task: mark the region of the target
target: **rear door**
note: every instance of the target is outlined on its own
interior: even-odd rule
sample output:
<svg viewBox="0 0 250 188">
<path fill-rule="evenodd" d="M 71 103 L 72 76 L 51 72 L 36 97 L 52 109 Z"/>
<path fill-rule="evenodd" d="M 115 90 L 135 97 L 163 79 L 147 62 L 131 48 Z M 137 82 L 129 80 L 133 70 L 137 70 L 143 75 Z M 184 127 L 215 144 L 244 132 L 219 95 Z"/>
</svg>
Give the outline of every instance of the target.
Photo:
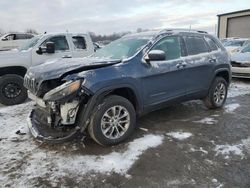
<svg viewBox="0 0 250 188">
<path fill-rule="evenodd" d="M 143 93 L 144 103 L 146 107 L 152 107 L 161 103 L 183 95 L 185 95 L 186 90 L 185 81 L 185 76 L 183 67 L 180 65 L 184 62 L 181 57 L 182 55 L 182 51 L 180 41 L 180 37 L 176 36 L 170 36 L 162 39 L 155 44 L 151 50 L 163 50 L 166 54 L 166 60 L 162 61 L 150 61 L 150 67 L 145 68 L 144 78 L 142 78 L 143 88 Z"/>
<path fill-rule="evenodd" d="M 21 34 L 16 34 L 15 40 L 13 41 L 15 45 L 15 47 L 19 47 L 23 45 L 27 40 L 26 34 L 19 33 Z"/>
<path fill-rule="evenodd" d="M 187 94 L 197 93 L 204 92 L 207 90 L 210 84 L 210 79 L 213 72 L 213 67 L 216 60 L 211 57 L 209 48 L 205 41 L 204 37 L 202 36 L 184 36 L 187 52 L 187 56 L 183 59 L 186 66 L 187 75 L 186 79 L 187 83 Z"/>
<path fill-rule="evenodd" d="M 71 35 L 72 47 L 72 57 L 77 58 L 81 57 L 85 57 L 89 55 L 90 55 L 89 48 L 90 48 L 89 43 L 88 43 L 85 35 Z"/>
</svg>

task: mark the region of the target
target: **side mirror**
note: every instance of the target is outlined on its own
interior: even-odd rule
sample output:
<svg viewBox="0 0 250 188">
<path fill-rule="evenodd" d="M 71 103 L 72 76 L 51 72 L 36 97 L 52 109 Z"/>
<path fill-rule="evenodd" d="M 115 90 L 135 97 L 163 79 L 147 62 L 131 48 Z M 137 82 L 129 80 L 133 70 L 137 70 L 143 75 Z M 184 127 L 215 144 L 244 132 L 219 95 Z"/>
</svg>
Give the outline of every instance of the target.
<svg viewBox="0 0 250 188">
<path fill-rule="evenodd" d="M 145 59 L 147 61 L 162 61 L 166 60 L 166 53 L 164 51 L 160 50 L 153 50 L 151 51 L 150 51 Z"/>
<path fill-rule="evenodd" d="M 36 52 L 38 55 L 42 55 L 43 53 L 43 51 L 41 47 L 39 47 L 36 51 Z"/>
<path fill-rule="evenodd" d="M 46 53 L 50 54 L 55 53 L 55 44 L 52 42 L 47 42 L 46 45 Z"/>
</svg>

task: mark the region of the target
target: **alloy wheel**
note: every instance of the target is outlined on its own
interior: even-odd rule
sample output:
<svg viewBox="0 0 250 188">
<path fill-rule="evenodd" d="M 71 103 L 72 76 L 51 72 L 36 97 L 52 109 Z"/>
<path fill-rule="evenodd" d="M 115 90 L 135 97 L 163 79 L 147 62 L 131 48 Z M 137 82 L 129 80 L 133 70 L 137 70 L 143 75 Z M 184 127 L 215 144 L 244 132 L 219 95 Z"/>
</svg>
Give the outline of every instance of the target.
<svg viewBox="0 0 250 188">
<path fill-rule="evenodd" d="M 124 135 L 128 129 L 130 125 L 130 115 L 128 111 L 125 107 L 121 106 L 113 106 L 106 111 L 102 117 L 101 122 L 101 130 L 104 136 L 109 139 L 118 139 Z"/>
</svg>

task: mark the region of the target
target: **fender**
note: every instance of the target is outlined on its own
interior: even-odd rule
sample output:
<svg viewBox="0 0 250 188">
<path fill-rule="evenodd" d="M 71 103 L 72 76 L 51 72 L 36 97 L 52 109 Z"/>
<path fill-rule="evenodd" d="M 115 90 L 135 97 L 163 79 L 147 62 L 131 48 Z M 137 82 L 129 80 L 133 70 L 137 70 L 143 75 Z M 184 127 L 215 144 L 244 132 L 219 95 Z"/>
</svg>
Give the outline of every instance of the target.
<svg viewBox="0 0 250 188">
<path fill-rule="evenodd" d="M 134 93 L 136 96 L 137 101 L 138 105 L 138 113 L 141 114 L 143 109 L 143 104 L 140 97 L 139 96 L 137 90 L 132 86 L 128 84 L 122 84 L 118 86 L 120 87 L 111 86 L 99 89 L 92 97 L 91 96 L 89 100 L 87 103 L 83 109 L 82 107 L 83 112 L 78 114 L 84 114 L 80 120 L 80 122 L 85 122 L 81 128 L 81 132 L 83 133 L 87 127 L 89 122 L 88 119 L 90 116 L 91 112 L 95 106 L 96 105 L 96 101 L 100 101 L 102 99 L 114 90 L 116 89 L 127 88 L 131 89 Z M 79 119 L 78 117 L 77 119 Z"/>
</svg>

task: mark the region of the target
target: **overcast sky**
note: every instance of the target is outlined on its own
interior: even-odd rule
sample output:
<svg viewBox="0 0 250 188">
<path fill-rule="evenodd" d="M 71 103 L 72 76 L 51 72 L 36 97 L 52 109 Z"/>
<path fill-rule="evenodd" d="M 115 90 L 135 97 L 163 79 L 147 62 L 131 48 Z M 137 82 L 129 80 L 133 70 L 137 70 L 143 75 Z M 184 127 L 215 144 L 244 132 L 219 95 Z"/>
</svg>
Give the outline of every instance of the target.
<svg viewBox="0 0 250 188">
<path fill-rule="evenodd" d="M 70 32 L 83 32 L 92 31 L 101 34 L 109 34 L 114 32 L 129 31 L 133 31 L 139 28 L 147 29 L 164 28 L 188 28 L 191 24 L 193 29 L 202 29 L 214 33 L 217 22 L 217 14 L 218 14 L 250 8 L 249 0 L 161 0 L 38 0 L 0 0 L 0 29 L 7 31 L 23 31 L 28 28 L 33 28 L 40 32 L 48 31 L 49 32 L 63 32 L 67 30 Z"/>
</svg>

